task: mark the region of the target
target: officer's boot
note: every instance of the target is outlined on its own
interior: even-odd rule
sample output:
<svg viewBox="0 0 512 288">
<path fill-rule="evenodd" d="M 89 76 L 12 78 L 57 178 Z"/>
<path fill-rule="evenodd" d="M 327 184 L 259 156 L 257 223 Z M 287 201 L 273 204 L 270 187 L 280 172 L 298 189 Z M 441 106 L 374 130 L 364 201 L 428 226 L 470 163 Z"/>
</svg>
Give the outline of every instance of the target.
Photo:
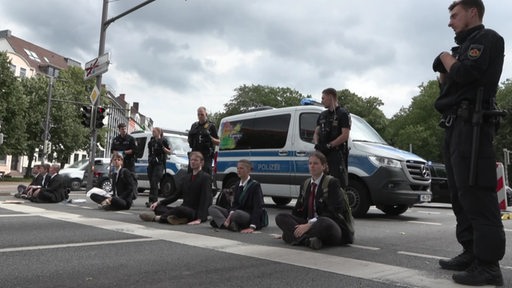
<svg viewBox="0 0 512 288">
<path fill-rule="evenodd" d="M 462 253 L 450 259 L 440 259 L 439 261 L 439 265 L 440 265 L 442 269 L 457 271 L 464 271 L 470 267 L 474 261 L 475 260 L 473 252 L 471 250 L 465 249 Z"/>
<path fill-rule="evenodd" d="M 455 282 L 461 284 L 473 286 L 492 285 L 499 286 L 503 286 L 503 279 L 499 264 L 498 262 L 494 262 L 490 263 L 476 260 L 470 268 L 463 272 L 455 273 L 452 277 Z"/>
</svg>

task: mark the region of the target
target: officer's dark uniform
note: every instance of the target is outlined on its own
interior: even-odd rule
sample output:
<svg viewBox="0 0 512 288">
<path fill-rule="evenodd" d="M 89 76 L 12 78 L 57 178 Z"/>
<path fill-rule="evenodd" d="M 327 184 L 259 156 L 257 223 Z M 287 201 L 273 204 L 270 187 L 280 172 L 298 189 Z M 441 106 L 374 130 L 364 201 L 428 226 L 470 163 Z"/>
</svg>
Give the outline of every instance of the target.
<svg viewBox="0 0 512 288">
<path fill-rule="evenodd" d="M 113 140 L 111 148 L 111 152 L 112 154 L 115 150 L 123 156 L 123 167 L 128 169 L 132 172 L 135 172 L 135 163 L 136 143 L 135 139 L 131 135 L 127 134 L 123 138 L 121 135 L 117 135 Z M 127 154 L 123 152 L 127 150 L 133 150 L 132 154 Z"/>
<path fill-rule="evenodd" d="M 163 176 L 167 156 L 163 148 L 170 149 L 169 145 L 166 138 L 155 139 L 153 136 L 148 143 L 148 163 L 147 172 L 150 183 L 149 201 L 148 205 L 158 201 L 158 186 L 160 181 Z"/>
<path fill-rule="evenodd" d="M 351 124 L 350 115 L 346 109 L 337 106 L 334 111 L 326 110 L 320 114 L 317 120 L 317 125 L 319 128 L 318 142 L 319 146 L 314 146 L 327 157 L 329 172 L 329 174 L 339 179 L 341 187 L 345 189 L 348 184 L 348 169 L 347 165 L 348 153 L 348 147 L 346 142 L 337 147 L 327 148 L 326 145 L 338 137 L 342 134 L 342 128 L 351 128 Z"/>
<path fill-rule="evenodd" d="M 455 47 L 457 62 L 451 67 L 450 72 L 440 71 L 445 68 L 436 69 L 434 61 L 434 71 L 446 73 L 446 79 L 441 88 L 441 93 L 435 103 L 435 108 L 443 115 L 445 132 L 444 154 L 446 165 L 448 181 L 452 199 L 452 207 L 457 220 L 456 231 L 457 240 L 463 247 L 465 251 L 473 254 L 477 264 L 496 266 L 503 257 L 505 252 L 505 237 L 496 194 L 496 161 L 492 143 L 495 135 L 495 126 L 492 119 L 484 118 L 480 132 L 477 166 L 477 174 L 473 186 L 469 185 L 473 130 L 472 121 L 473 112 L 478 89 L 483 86 L 483 95 L 482 110 L 489 110 L 493 108 L 504 59 L 504 39 L 493 30 L 485 29 L 483 25 L 479 25 L 456 35 L 455 40 L 459 47 Z"/>
<path fill-rule="evenodd" d="M 188 142 L 190 147 L 193 151 L 197 151 L 202 153 L 204 160 L 204 165 L 202 170 L 211 175 L 212 161 L 215 148 L 210 136 L 218 139 L 217 130 L 214 123 L 208 120 L 202 124 L 198 121 L 193 124 L 192 125 L 189 131 L 188 138 Z"/>
</svg>

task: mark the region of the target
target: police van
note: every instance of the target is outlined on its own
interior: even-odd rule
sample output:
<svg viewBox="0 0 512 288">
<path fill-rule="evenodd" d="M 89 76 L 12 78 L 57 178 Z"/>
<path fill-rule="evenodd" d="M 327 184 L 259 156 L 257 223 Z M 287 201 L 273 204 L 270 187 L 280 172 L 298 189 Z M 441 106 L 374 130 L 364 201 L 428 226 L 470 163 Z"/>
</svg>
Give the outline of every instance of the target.
<svg viewBox="0 0 512 288">
<path fill-rule="evenodd" d="M 249 159 L 253 165 L 252 177 L 260 182 L 265 196 L 270 196 L 277 205 L 286 205 L 294 198 L 298 197 L 301 184 L 309 177 L 308 156 L 314 149 L 312 142 L 318 116 L 325 108 L 308 105 L 275 109 L 273 108 L 230 116 L 222 119 L 219 128 L 220 145 L 215 160 L 214 177 L 218 187 L 230 187 L 238 181 L 236 165 L 239 159 Z M 403 213 L 414 204 L 431 200 L 430 184 L 430 173 L 425 160 L 412 153 L 395 148 L 387 144 L 379 134 L 364 120 L 356 115 L 351 114 L 352 124 L 348 145 L 350 150 L 348 161 L 349 180 L 347 194 L 353 215 L 357 217 L 364 216 L 372 204 L 389 215 L 398 215 Z"/>
<path fill-rule="evenodd" d="M 167 140 L 171 149 L 172 153 L 168 155 L 163 176 L 160 182 L 159 196 L 167 197 L 176 192 L 176 188 L 182 176 L 186 174 L 188 166 L 188 153 L 190 150 L 186 134 L 185 132 L 166 130 L 164 130 L 164 136 Z M 134 137 L 137 144 L 135 171 L 138 182 L 138 192 L 140 193 L 150 189 L 149 179 L 147 173 L 149 151 L 148 150 L 148 143 L 152 136 L 152 132 L 141 131 L 137 131 L 129 134 Z"/>
</svg>

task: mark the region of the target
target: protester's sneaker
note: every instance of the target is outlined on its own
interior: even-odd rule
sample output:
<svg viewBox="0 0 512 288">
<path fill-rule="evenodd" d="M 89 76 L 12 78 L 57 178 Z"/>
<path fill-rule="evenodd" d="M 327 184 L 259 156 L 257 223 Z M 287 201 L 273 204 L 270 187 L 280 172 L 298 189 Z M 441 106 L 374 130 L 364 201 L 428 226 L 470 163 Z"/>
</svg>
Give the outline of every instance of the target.
<svg viewBox="0 0 512 288">
<path fill-rule="evenodd" d="M 479 261 L 475 261 L 472 266 L 465 271 L 464 272 L 456 273 L 451 277 L 456 283 L 465 285 L 474 286 L 492 285 L 497 286 L 503 286 L 503 279 L 501 271 L 498 263 L 483 263 Z"/>
<path fill-rule="evenodd" d="M 167 219 L 168 223 L 172 225 L 178 225 L 185 224 L 189 222 L 187 218 L 179 218 L 174 215 L 171 215 L 167 217 Z"/>
<path fill-rule="evenodd" d="M 310 248 L 314 250 L 318 250 L 322 248 L 323 244 L 322 242 L 319 238 L 315 237 L 310 237 L 312 238 L 307 238 L 305 241 L 305 245 Z"/>
<path fill-rule="evenodd" d="M 155 214 L 153 213 L 141 213 L 140 215 L 139 213 L 139 218 L 144 221 L 149 222 L 155 221 Z"/>
<path fill-rule="evenodd" d="M 440 265 L 442 269 L 457 271 L 463 271 L 469 268 L 475 260 L 474 255 L 471 251 L 465 250 L 464 251 L 464 252 L 450 259 L 440 259 L 439 261 L 439 265 Z"/>
</svg>

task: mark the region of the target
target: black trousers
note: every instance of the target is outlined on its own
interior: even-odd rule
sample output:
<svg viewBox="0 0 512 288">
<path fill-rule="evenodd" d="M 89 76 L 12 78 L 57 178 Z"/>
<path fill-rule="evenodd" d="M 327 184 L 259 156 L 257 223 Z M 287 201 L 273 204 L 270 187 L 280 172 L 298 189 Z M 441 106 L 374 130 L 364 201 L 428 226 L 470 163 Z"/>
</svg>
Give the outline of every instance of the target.
<svg viewBox="0 0 512 288">
<path fill-rule="evenodd" d="M 346 162 L 343 157 L 341 150 L 331 150 L 324 156 L 326 156 L 328 164 L 329 175 L 337 178 L 340 182 L 341 188 L 346 189 L 348 182 L 348 171 L 346 165 L 345 167 Z"/>
<path fill-rule="evenodd" d="M 502 259 L 505 253 L 505 236 L 496 193 L 496 159 L 493 147 L 494 125 L 487 123 L 482 124 L 480 134 L 477 164 L 477 174 L 473 186 L 469 186 L 473 129 L 471 122 L 456 118 L 452 125 L 445 130 L 445 138 L 444 149 L 448 183 L 452 199 L 452 208 L 456 218 L 456 238 L 465 250 L 472 251 L 477 259 L 486 262 L 496 262 Z"/>
<path fill-rule="evenodd" d="M 188 219 L 188 222 L 192 221 L 196 219 L 196 211 L 193 209 L 189 207 L 183 206 L 183 205 L 175 207 L 170 207 L 162 205 L 157 205 L 154 210 L 155 214 L 161 216 L 159 222 L 162 223 L 168 223 L 167 218 L 168 217 L 172 215 L 176 216 L 178 218 L 184 218 Z"/>
<path fill-rule="evenodd" d="M 306 238 L 315 237 L 319 238 L 324 245 L 341 245 L 342 231 L 335 221 L 327 217 L 318 217 L 316 222 L 313 223 L 309 231 L 305 233 L 302 237 L 298 238 L 293 235 L 297 225 L 302 224 L 306 224 L 308 220 L 286 213 L 281 213 L 276 216 L 275 220 L 277 225 L 283 232 L 283 240 L 290 244 L 301 245 Z"/>
<path fill-rule="evenodd" d="M 113 196 L 111 200 L 111 204 L 108 210 L 127 210 L 131 208 L 132 203 L 125 200 L 119 197 L 115 196 Z M 93 193 L 90 196 L 91 200 L 92 200 L 96 203 L 101 204 L 104 200 L 108 198 L 108 197 L 101 195 Z"/>
<path fill-rule="evenodd" d="M 161 164 L 155 165 L 150 164 L 147 168 L 147 173 L 150 184 L 149 201 L 149 202 L 153 203 L 158 201 L 158 198 L 159 184 L 163 176 L 164 168 L 165 167 Z"/>
</svg>

